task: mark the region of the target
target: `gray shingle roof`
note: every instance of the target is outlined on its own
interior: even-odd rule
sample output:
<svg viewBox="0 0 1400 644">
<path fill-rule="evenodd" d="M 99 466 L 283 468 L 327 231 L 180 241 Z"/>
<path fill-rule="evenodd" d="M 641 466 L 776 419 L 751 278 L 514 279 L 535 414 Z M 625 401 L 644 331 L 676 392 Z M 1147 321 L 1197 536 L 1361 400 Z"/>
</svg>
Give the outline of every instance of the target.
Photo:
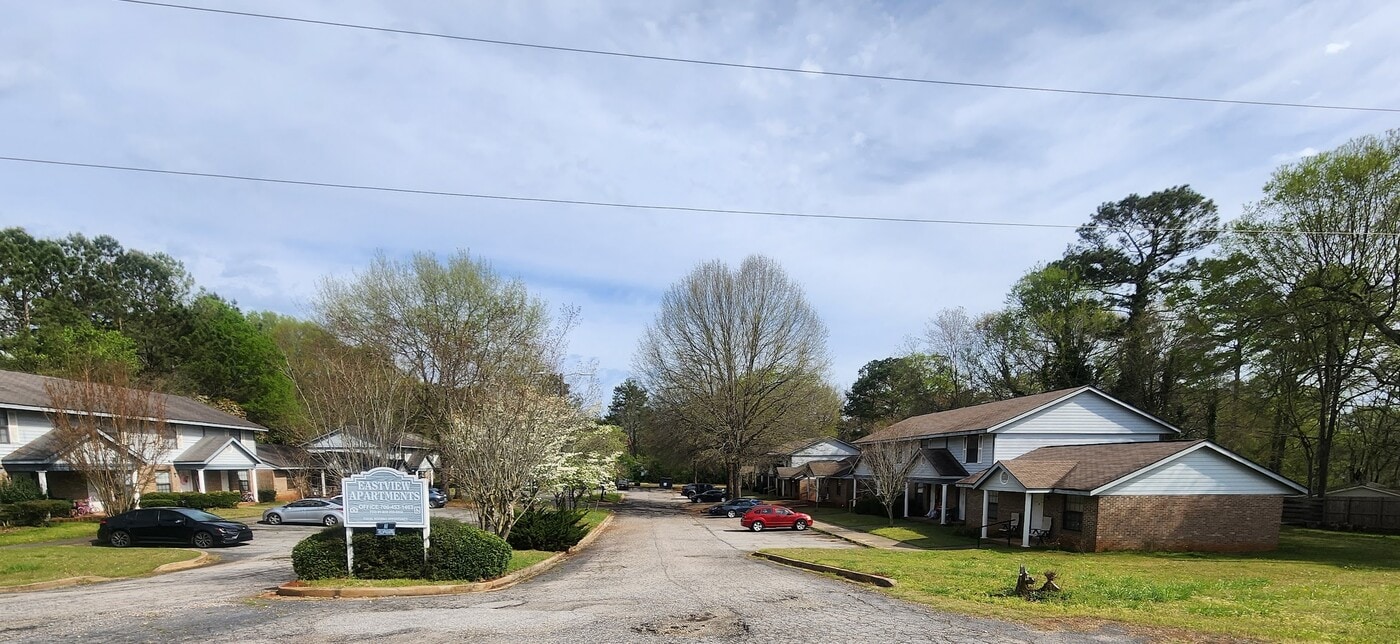
<svg viewBox="0 0 1400 644">
<path fill-rule="evenodd" d="M 1028 412 L 1082 390 L 1088 387 L 1076 387 L 956 409 L 911 417 L 856 441 L 857 445 L 862 444 L 988 429 Z"/>
<path fill-rule="evenodd" d="M 969 474 L 948 449 L 942 448 L 927 448 L 921 450 L 922 456 L 934 469 L 940 477 L 965 477 Z"/>
<path fill-rule="evenodd" d="M 235 449 L 239 449 L 245 452 L 251 451 L 243 447 L 237 439 L 227 436 L 206 436 L 195 443 L 174 459 L 173 462 L 178 465 L 195 464 L 201 465 L 206 464 L 214 457 L 225 449 L 231 443 L 236 445 Z M 257 459 L 256 453 L 254 455 L 255 462 Z"/>
<path fill-rule="evenodd" d="M 266 427 L 185 397 L 157 393 L 164 401 L 167 420 L 178 423 L 253 430 L 258 431 L 267 431 Z M 52 410 L 51 401 L 45 387 L 47 382 L 60 382 L 64 379 L 26 373 L 0 370 L 0 407 L 13 406 Z"/>
<path fill-rule="evenodd" d="M 998 462 L 1027 489 L 1054 489 L 1090 491 L 1138 471 L 1203 442 L 1198 440 L 1073 445 L 1042 447 L 1013 459 Z M 959 481 L 960 486 L 975 484 L 994 468 L 989 469 Z"/>
</svg>

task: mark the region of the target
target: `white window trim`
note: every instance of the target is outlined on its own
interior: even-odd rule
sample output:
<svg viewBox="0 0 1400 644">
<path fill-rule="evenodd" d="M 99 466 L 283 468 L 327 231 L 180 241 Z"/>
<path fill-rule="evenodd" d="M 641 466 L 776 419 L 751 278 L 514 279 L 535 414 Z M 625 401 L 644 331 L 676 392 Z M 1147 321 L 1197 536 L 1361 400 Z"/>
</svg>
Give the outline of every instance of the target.
<svg viewBox="0 0 1400 644">
<path fill-rule="evenodd" d="M 3 430 L 3 435 L 0 435 L 0 444 L 8 444 L 17 442 L 18 434 L 18 426 L 17 415 L 14 410 L 6 409 L 4 412 L 4 423 L 0 430 Z"/>
</svg>

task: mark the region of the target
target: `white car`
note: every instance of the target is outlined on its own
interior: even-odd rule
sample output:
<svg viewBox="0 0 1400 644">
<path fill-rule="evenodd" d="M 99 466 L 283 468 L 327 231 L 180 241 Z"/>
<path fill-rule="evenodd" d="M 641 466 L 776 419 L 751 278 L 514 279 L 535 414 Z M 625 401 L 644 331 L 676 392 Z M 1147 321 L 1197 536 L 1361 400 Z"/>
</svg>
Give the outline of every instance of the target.
<svg viewBox="0 0 1400 644">
<path fill-rule="evenodd" d="M 262 521 L 267 524 L 276 525 L 284 523 L 317 523 L 328 526 L 334 526 L 342 524 L 344 520 L 344 510 L 340 503 L 340 496 L 333 499 L 303 499 L 263 511 Z"/>
</svg>

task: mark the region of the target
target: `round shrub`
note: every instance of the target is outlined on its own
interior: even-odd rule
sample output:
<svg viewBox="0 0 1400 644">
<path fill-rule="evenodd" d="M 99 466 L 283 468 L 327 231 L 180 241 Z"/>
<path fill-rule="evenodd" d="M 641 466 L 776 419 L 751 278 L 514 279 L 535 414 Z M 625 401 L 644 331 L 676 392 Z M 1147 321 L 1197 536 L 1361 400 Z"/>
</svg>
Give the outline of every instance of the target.
<svg viewBox="0 0 1400 644">
<path fill-rule="evenodd" d="M 343 577 L 347 576 L 344 529 L 339 527 L 325 529 L 302 540 L 292 549 L 292 559 L 294 571 L 299 579 L 308 580 Z"/>
<path fill-rule="evenodd" d="M 495 535 L 456 520 L 435 518 L 431 520 L 431 525 L 428 572 L 431 580 L 459 580 L 476 581 L 501 577 L 505 572 L 512 557 L 512 549 L 506 541 Z"/>
<path fill-rule="evenodd" d="M 424 578 L 424 556 L 421 529 L 401 529 L 393 536 L 376 536 L 374 529 L 356 529 L 353 536 L 354 552 L 354 577 L 366 579 Z M 338 528 L 343 535 L 344 528 Z M 344 552 L 342 539 L 342 558 Z"/>
</svg>

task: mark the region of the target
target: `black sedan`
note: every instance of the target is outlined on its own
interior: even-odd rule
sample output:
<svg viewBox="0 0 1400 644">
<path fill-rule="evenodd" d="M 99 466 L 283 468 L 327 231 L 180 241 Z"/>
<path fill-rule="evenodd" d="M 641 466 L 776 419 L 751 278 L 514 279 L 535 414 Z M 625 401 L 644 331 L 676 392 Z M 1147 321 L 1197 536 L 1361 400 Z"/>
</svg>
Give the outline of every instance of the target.
<svg viewBox="0 0 1400 644">
<path fill-rule="evenodd" d="M 761 503 L 760 499 L 752 498 L 739 498 L 712 507 L 708 509 L 708 514 L 715 516 L 725 516 L 732 518 L 741 516 L 754 506 Z"/>
<path fill-rule="evenodd" d="M 159 544 L 192 545 L 199 548 L 207 548 L 217 545 L 227 545 L 253 540 L 252 530 L 245 524 L 229 520 L 201 510 L 190 508 L 151 508 L 134 510 L 103 519 L 98 529 L 98 540 L 114 547 L 122 548 L 135 544 Z"/>
<path fill-rule="evenodd" d="M 695 494 L 690 497 L 692 502 L 710 502 L 723 501 L 727 496 L 727 491 L 723 489 L 709 489 Z"/>
</svg>

